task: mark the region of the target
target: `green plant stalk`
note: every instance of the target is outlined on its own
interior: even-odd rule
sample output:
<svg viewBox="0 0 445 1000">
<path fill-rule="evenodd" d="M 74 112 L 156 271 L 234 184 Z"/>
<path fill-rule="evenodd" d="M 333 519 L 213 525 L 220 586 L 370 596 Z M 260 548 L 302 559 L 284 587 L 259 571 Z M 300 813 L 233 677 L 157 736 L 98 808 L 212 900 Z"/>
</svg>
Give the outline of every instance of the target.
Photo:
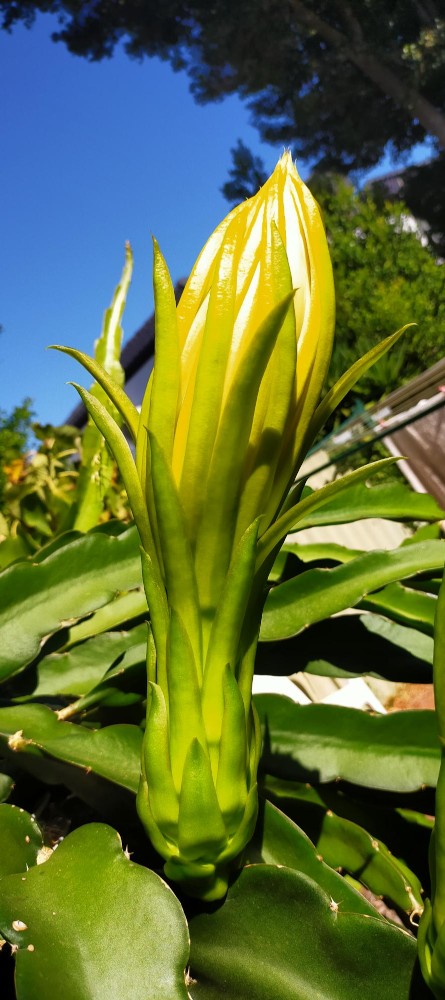
<svg viewBox="0 0 445 1000">
<path fill-rule="evenodd" d="M 430 848 L 431 900 L 426 900 L 424 913 L 419 926 L 418 945 L 419 960 L 424 978 L 436 1000 L 444 1000 L 445 996 L 445 575 L 438 596 L 435 620 L 435 637 L 433 667 L 436 716 L 441 750 L 441 761 L 436 793 L 436 803 L 435 824 L 431 837 Z"/>
<path fill-rule="evenodd" d="M 104 438 L 90 416 L 82 438 L 82 451 L 77 488 L 77 499 L 74 512 L 73 529 L 86 532 L 97 524 L 103 511 L 104 497 L 111 482 L 115 465 L 114 460 L 107 447 Z M 125 249 L 125 262 L 120 282 L 116 288 L 110 307 L 105 311 L 101 333 L 95 344 L 95 360 L 113 379 L 121 388 L 124 383 L 124 371 L 120 362 L 121 345 L 123 333 L 121 323 L 122 316 L 131 279 L 133 263 L 132 250 L 127 242 Z M 106 406 L 110 407 L 115 420 L 119 420 L 118 411 L 110 402 L 103 388 L 97 382 L 91 389 L 92 394 Z"/>
</svg>

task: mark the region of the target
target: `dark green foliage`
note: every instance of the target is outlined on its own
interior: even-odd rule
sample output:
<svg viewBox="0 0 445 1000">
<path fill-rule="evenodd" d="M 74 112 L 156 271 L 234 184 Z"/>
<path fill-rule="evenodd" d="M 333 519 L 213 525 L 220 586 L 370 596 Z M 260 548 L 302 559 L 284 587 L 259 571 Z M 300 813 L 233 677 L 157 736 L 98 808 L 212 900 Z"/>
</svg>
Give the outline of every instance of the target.
<svg viewBox="0 0 445 1000">
<path fill-rule="evenodd" d="M 407 167 L 397 175 L 396 182 L 391 185 L 399 190 L 390 196 L 404 201 L 414 216 L 420 219 L 425 220 L 429 227 L 428 235 L 433 248 L 441 257 L 445 257 L 445 201 L 443 195 L 445 188 L 445 157 L 443 154 L 434 159 Z M 372 184 L 372 191 L 378 203 L 385 201 L 388 192 L 384 182 L 377 181 Z"/>
<path fill-rule="evenodd" d="M 441 4 L 434 0 L 396 0 L 389 11 L 383 0 L 345 2 L 341 0 L 274 0 L 259 7 L 257 0 L 221 0 L 192 2 L 141 0 L 99 0 L 81 4 L 76 0 L 0 0 L 4 28 L 9 28 L 19 21 L 31 24 L 37 10 L 59 15 L 60 29 L 53 37 L 64 42 L 71 51 L 95 60 L 111 55 L 116 44 L 124 38 L 127 51 L 133 56 L 156 55 L 170 60 L 175 68 L 186 67 L 192 79 L 192 88 L 198 100 L 216 100 L 233 91 L 250 98 L 254 121 L 265 140 L 291 144 L 297 155 L 322 162 L 325 167 L 360 168 L 376 164 L 388 142 L 398 151 L 405 151 L 427 134 L 435 137 L 439 145 L 445 145 L 445 118 L 441 112 L 445 97 L 444 23 Z"/>
<path fill-rule="evenodd" d="M 409 323 L 416 323 L 417 327 L 408 330 L 394 348 L 372 367 L 361 379 L 354 391 L 366 403 L 377 401 L 380 397 L 421 372 L 445 355 L 445 287 L 444 272 L 415 229 L 415 222 L 403 204 L 386 201 L 379 207 L 369 191 L 357 193 L 348 182 L 337 177 L 318 177 L 312 177 L 311 186 L 321 205 L 329 240 L 336 286 L 337 310 L 336 342 L 329 377 L 330 385 L 338 378 L 347 366 L 393 330 Z"/>
<path fill-rule="evenodd" d="M 72 426 L 56 426 L 31 424 L 31 431 L 37 443 L 36 448 L 27 453 L 16 451 L 15 456 L 5 463 L 3 496 L 0 492 L 0 561 L 0 568 L 13 560 L 36 550 L 56 535 L 74 527 L 78 501 L 81 494 L 79 472 L 84 451 L 85 433 Z M 110 458 L 106 472 L 99 471 L 99 492 L 100 502 L 95 509 L 93 523 L 102 522 L 112 518 L 129 519 L 128 507 L 120 478 Z M 5 437 L 8 441 L 12 436 L 19 441 L 26 435 L 12 434 L 8 431 Z M 0 455 L 2 433 L 0 429 Z M 84 464 L 83 471 L 89 468 Z"/>
<path fill-rule="evenodd" d="M 264 732 L 262 779 L 265 794 L 277 804 L 262 801 L 254 837 L 246 852 L 246 867 L 234 878 L 226 899 L 212 906 L 176 897 L 157 876 L 161 861 L 145 838 L 135 809 L 144 715 L 146 609 L 140 589 L 140 567 L 135 530 L 110 523 L 84 535 L 57 536 L 45 549 L 3 571 L 0 707 L 1 796 L 10 800 L 0 807 L 0 843 L 3 847 L 0 913 L 0 932 L 16 950 L 16 980 L 1 979 L 7 1000 L 51 1000 L 56 995 L 83 1000 L 121 1000 L 123 988 L 127 1000 L 198 998 L 305 1000 L 322 992 L 326 1000 L 420 1000 L 427 996 L 416 970 L 416 948 L 413 936 L 383 917 L 356 889 L 361 884 L 390 902 L 406 922 L 422 909 L 421 884 L 427 891 L 426 850 L 439 757 L 433 712 L 396 713 L 380 718 L 332 705 L 300 706 L 274 694 L 255 698 Z M 310 640 L 311 670 L 345 676 L 350 668 L 352 642 L 361 665 L 361 645 L 366 645 L 366 668 L 372 667 L 372 630 L 376 631 L 379 676 L 392 676 L 396 653 L 400 677 L 422 680 L 431 667 L 430 610 L 424 599 L 435 605 L 436 566 L 443 562 L 443 542 L 428 537 L 384 557 L 401 566 L 405 612 L 415 611 L 401 632 L 385 569 L 371 577 L 377 609 L 370 607 L 361 642 L 349 634 L 349 616 L 322 622 L 325 630 L 338 623 L 344 632 L 329 643 L 330 663 L 323 662 L 325 636 L 313 625 L 297 638 Z M 389 516 L 437 518 L 442 512 L 430 500 L 393 487 L 354 487 L 326 505 L 332 522 L 379 513 Z M 263 626 L 280 628 L 282 609 L 277 599 L 284 588 L 298 591 L 298 581 L 314 571 L 316 555 L 312 550 L 308 571 L 298 545 L 289 542 L 266 607 Z M 278 657 L 276 643 L 263 643 L 258 664 L 271 647 L 274 672 L 290 673 L 305 657 L 288 639 Z M 331 595 L 338 593 L 337 607 L 349 608 L 353 597 L 331 573 Z M 330 613 L 329 603 L 320 598 L 313 610 L 307 600 L 305 624 Z M 356 560 L 337 546 L 335 557 L 353 577 Z M 421 566 L 430 596 L 409 589 Z M 301 609 L 297 599 L 285 611 L 298 627 Z M 9 949 L 3 949 L 2 963 L 8 963 Z M 119 835 L 102 821 L 115 824 Z"/>
<path fill-rule="evenodd" d="M 32 409 L 32 401 L 27 397 L 23 402 L 15 407 L 9 414 L 0 409 L 0 505 L 2 502 L 9 473 L 5 467 L 22 461 L 28 445 L 31 431 Z"/>
<path fill-rule="evenodd" d="M 233 165 L 229 172 L 230 179 L 222 186 L 221 190 L 225 198 L 236 205 L 245 199 L 255 195 L 259 189 L 266 181 L 268 176 L 261 158 L 252 154 L 251 150 L 244 144 L 242 140 L 238 139 L 236 147 L 231 150 Z"/>
</svg>

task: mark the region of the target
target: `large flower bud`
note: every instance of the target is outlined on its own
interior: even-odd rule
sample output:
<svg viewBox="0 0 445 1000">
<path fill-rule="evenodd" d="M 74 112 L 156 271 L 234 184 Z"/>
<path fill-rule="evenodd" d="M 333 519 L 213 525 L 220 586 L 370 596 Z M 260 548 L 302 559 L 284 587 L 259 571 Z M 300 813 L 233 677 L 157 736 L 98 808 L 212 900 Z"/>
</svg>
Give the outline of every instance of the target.
<svg viewBox="0 0 445 1000">
<path fill-rule="evenodd" d="M 253 663 L 260 620 L 266 561 L 258 568 L 258 545 L 278 513 L 301 459 L 301 446 L 324 380 L 330 356 L 333 328 L 333 284 L 325 235 L 316 204 L 295 169 L 287 153 L 259 194 L 231 212 L 204 246 L 175 311 L 172 286 L 163 259 L 155 246 L 156 349 L 154 375 L 141 411 L 148 416 L 148 442 L 141 436 L 139 465 L 145 479 L 151 528 L 161 567 L 163 597 L 158 612 L 153 613 L 160 585 L 152 557 L 144 559 L 144 573 L 152 621 L 155 650 L 138 809 L 154 843 L 167 860 L 166 872 L 211 899 L 226 889 L 228 868 L 252 835 L 256 812 L 256 773 L 260 746 L 251 701 Z"/>
<path fill-rule="evenodd" d="M 144 582 L 150 614 L 151 636 L 148 653 L 148 701 L 138 805 L 139 815 L 155 847 L 164 858 L 166 875 L 184 884 L 186 890 L 210 900 L 224 895 L 231 868 L 252 836 L 257 812 L 257 769 L 261 743 L 250 695 L 266 578 L 276 547 L 294 522 L 287 495 L 302 459 L 331 354 L 334 313 L 333 283 L 328 248 L 317 205 L 296 172 L 289 154 L 285 154 L 259 194 L 232 211 L 211 236 L 193 269 L 177 309 L 170 275 L 156 242 L 154 253 L 155 326 L 155 366 L 139 413 L 92 360 L 73 352 L 111 395 L 136 442 L 135 461 L 122 434 L 90 394 L 78 390 L 119 463 L 141 539 Z"/>
</svg>

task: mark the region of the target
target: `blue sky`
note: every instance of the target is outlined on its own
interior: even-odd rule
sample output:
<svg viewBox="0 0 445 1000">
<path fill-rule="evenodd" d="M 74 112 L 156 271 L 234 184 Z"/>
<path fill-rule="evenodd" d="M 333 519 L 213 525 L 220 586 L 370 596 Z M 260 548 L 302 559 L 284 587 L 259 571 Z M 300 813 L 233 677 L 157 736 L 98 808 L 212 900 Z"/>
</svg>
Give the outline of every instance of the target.
<svg viewBox="0 0 445 1000">
<path fill-rule="evenodd" d="M 48 15 L 40 15 L 31 31 L 19 26 L 11 35 L 0 31 L 0 90 L 4 98 L 0 111 L 1 159 L 0 324 L 0 409 L 8 411 L 26 396 L 32 397 L 37 418 L 42 422 L 62 423 L 76 401 L 75 391 L 64 383 L 69 379 L 79 379 L 79 369 L 72 360 L 44 349 L 56 341 L 90 352 L 121 271 L 125 239 L 131 241 L 135 259 L 134 275 L 123 323 L 126 341 L 152 312 L 151 265 L 151 234 L 156 235 L 169 264 L 173 280 L 186 276 L 204 241 L 229 208 L 219 190 L 227 177 L 231 148 L 240 136 L 272 171 L 280 150 L 263 145 L 249 122 L 249 112 L 236 97 L 204 107 L 194 104 L 185 73 L 174 74 L 168 65 L 154 59 L 136 63 L 119 50 L 112 59 L 96 64 L 73 56 L 49 38 L 55 23 Z"/>
</svg>

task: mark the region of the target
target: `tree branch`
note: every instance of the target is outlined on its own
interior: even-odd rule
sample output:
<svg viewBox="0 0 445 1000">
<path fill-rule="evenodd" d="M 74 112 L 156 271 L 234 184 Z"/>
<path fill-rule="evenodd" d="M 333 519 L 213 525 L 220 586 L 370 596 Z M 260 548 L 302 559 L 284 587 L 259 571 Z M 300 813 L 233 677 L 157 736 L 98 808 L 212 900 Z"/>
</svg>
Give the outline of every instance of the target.
<svg viewBox="0 0 445 1000">
<path fill-rule="evenodd" d="M 312 33 L 317 34 L 341 53 L 343 57 L 354 65 L 373 83 L 399 106 L 419 121 L 427 133 L 434 135 L 439 141 L 441 147 L 445 149 L 445 116 L 421 94 L 402 79 L 387 65 L 381 62 L 363 43 L 358 47 L 352 44 L 352 38 L 344 34 L 326 22 L 300 0 L 292 0 L 292 8 L 299 23 Z"/>
<path fill-rule="evenodd" d="M 419 17 L 420 23 L 425 27 L 432 27 L 439 18 L 439 13 L 436 4 L 431 0 L 425 0 L 425 2 L 420 2 L 420 0 L 414 0 L 414 4 Z"/>
<path fill-rule="evenodd" d="M 354 14 L 350 5 L 348 2 L 340 2 L 337 6 L 339 11 L 340 17 L 342 17 L 345 23 L 350 28 L 350 36 L 355 45 L 359 48 L 364 45 L 364 38 L 361 26 L 359 22 Z"/>
</svg>

